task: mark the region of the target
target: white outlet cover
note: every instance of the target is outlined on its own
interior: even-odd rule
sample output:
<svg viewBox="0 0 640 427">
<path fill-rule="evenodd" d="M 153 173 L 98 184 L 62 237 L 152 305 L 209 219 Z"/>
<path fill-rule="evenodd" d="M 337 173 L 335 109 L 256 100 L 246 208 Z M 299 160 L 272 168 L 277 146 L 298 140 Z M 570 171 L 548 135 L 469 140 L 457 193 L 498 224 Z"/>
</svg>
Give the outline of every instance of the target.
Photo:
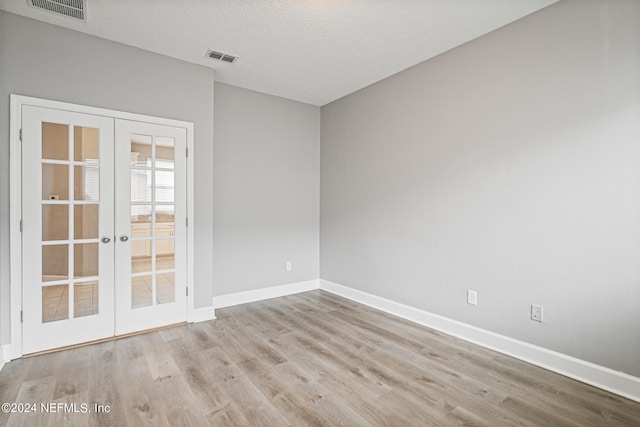
<svg viewBox="0 0 640 427">
<path fill-rule="evenodd" d="M 291 261 L 287 261 L 286 264 L 286 271 L 291 271 L 292 269 L 292 263 Z"/>
<path fill-rule="evenodd" d="M 468 290 L 467 293 L 467 303 L 471 305 L 477 305 L 477 291 L 473 290 Z"/>
<path fill-rule="evenodd" d="M 543 307 L 541 306 L 532 304 L 531 307 L 531 320 L 539 322 L 543 322 Z"/>
</svg>

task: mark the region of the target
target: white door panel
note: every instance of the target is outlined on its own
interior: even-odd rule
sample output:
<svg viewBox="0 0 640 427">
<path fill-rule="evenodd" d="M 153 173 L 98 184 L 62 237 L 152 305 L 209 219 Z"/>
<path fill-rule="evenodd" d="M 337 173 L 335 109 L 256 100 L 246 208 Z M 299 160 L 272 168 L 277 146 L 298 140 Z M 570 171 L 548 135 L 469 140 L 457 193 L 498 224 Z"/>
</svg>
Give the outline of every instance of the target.
<svg viewBox="0 0 640 427">
<path fill-rule="evenodd" d="M 114 284 L 113 141 L 114 120 L 110 118 L 28 106 L 23 106 L 22 179 L 23 196 L 23 353 L 29 353 L 112 336 L 114 321 Z M 110 240 L 102 244 L 102 237 Z"/>
<path fill-rule="evenodd" d="M 126 120 L 118 120 L 115 127 L 116 141 L 116 232 L 118 238 L 116 245 L 116 335 L 184 321 L 186 314 L 186 190 L 186 129 Z"/>
</svg>

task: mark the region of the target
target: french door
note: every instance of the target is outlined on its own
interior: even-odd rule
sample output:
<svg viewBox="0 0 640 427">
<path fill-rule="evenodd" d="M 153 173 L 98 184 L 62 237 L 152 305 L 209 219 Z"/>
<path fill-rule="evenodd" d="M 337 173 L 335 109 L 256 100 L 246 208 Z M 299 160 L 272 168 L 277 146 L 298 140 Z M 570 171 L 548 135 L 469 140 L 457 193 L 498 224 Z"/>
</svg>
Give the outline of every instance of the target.
<svg viewBox="0 0 640 427">
<path fill-rule="evenodd" d="M 113 334 L 114 314 L 114 291 L 113 284 L 114 252 L 109 240 L 114 236 L 113 153 L 113 119 L 109 118 L 24 106 L 23 111 L 22 179 L 23 199 L 23 352 L 28 353 L 106 337 Z"/>
<path fill-rule="evenodd" d="M 22 202 L 23 354 L 75 344 L 179 322 L 186 320 L 186 163 L 185 159 L 186 129 L 24 105 L 22 111 Z"/>
<path fill-rule="evenodd" d="M 115 220 L 116 230 L 115 278 L 116 284 L 116 335 L 179 322 L 186 319 L 186 129 L 118 119 L 115 124 L 116 145 L 115 150 L 116 216 Z"/>
</svg>

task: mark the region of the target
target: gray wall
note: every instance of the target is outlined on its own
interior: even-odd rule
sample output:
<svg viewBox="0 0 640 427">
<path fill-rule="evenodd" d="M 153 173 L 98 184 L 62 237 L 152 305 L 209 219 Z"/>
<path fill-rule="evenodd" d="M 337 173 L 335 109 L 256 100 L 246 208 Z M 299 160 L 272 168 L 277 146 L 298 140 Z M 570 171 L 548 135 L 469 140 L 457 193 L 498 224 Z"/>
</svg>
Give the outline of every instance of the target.
<svg viewBox="0 0 640 427">
<path fill-rule="evenodd" d="M 219 295 L 314 279 L 319 277 L 319 196 L 320 108 L 223 84 L 215 83 L 214 206 L 213 260 L 214 282 L 214 294 Z M 293 263 L 293 270 L 287 273 L 285 265 L 288 260 Z"/>
<path fill-rule="evenodd" d="M 214 75 L 211 69 L 191 64 L 0 11 L 0 304 L 0 343 L 5 344 L 9 341 L 10 324 L 9 319 L 9 164 L 9 97 L 12 93 L 194 122 L 195 128 L 195 240 L 195 307 L 210 306 L 213 293 L 212 280 L 212 255 L 213 198 L 211 190 L 213 183 L 213 105 Z"/>
<path fill-rule="evenodd" d="M 635 375 L 640 376 L 640 98 L 640 2 L 633 0 L 565 0 L 508 26 L 323 107 L 321 133 L 321 274 L 322 278 Z M 530 303 L 544 305 L 545 323 L 529 321 Z M 466 289 L 478 290 L 478 307 L 466 305 Z"/>
</svg>

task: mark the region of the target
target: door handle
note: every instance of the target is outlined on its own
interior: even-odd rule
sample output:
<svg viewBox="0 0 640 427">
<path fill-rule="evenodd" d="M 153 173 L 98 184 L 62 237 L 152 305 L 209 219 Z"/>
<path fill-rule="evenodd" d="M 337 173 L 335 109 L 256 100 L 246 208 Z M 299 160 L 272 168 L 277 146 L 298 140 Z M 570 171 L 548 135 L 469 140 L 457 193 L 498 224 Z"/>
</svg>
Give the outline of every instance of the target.
<svg viewBox="0 0 640 427">
<path fill-rule="evenodd" d="M 102 243 L 106 244 L 110 242 L 111 240 L 110 238 L 105 236 L 106 237 L 104 237 L 101 239 Z"/>
<path fill-rule="evenodd" d="M 126 235 L 121 235 L 120 237 L 120 241 L 123 242 L 125 242 L 129 240 L 129 237 Z"/>
</svg>

